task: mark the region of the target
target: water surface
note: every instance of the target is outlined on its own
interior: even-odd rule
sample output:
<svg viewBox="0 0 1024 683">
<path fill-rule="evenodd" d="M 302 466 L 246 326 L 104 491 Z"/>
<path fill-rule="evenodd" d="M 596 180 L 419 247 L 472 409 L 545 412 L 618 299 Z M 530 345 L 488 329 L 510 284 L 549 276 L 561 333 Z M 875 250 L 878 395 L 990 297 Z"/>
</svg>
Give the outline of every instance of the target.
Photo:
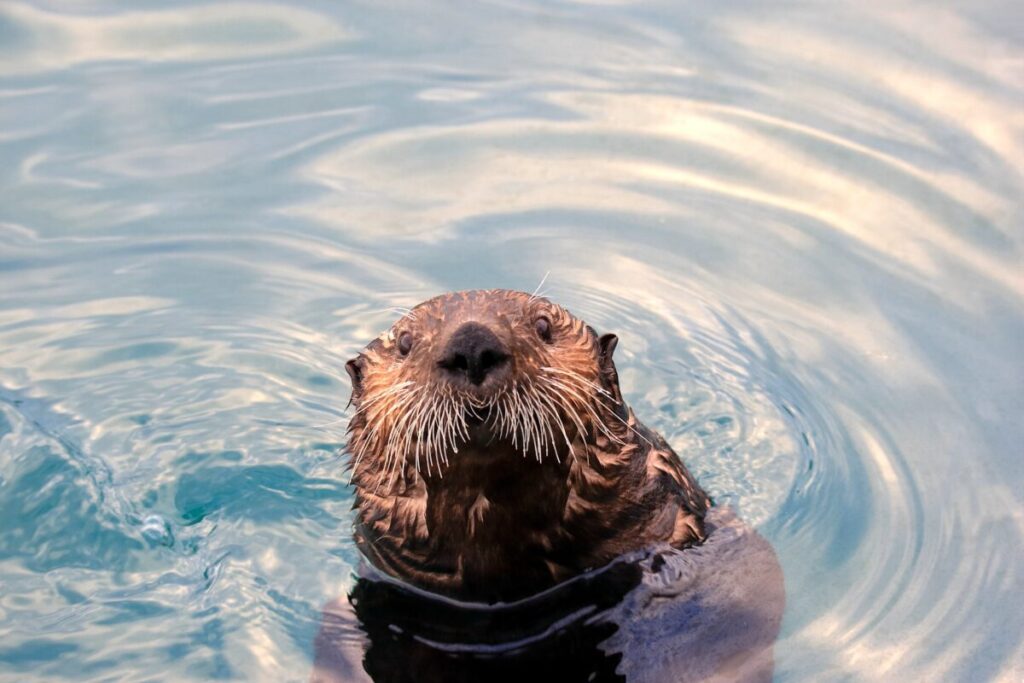
<svg viewBox="0 0 1024 683">
<path fill-rule="evenodd" d="M 776 680 L 1019 680 L 1024 674 L 1024 420 L 1024 176 L 1024 14 L 1015 3 L 826 4 L 562 2 L 380 3 L 27 3 L 14 0 L 0 10 L 0 680 L 305 680 L 322 606 L 352 586 L 351 497 L 342 474 L 348 358 L 409 306 L 445 290 L 485 287 L 541 289 L 600 330 L 620 334 L 618 361 L 624 393 L 642 420 L 665 435 L 719 502 L 730 503 L 774 545 L 786 572 L 787 608 L 776 653 Z"/>
</svg>

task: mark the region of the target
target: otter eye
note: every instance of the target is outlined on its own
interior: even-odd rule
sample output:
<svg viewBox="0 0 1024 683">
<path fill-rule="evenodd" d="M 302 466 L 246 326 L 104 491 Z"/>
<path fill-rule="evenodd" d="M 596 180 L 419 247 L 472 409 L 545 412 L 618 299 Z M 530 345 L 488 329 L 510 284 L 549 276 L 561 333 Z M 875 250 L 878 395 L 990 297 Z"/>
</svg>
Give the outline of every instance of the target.
<svg viewBox="0 0 1024 683">
<path fill-rule="evenodd" d="M 403 332 L 399 337 L 398 342 L 398 349 L 401 355 L 404 356 L 408 355 L 413 345 L 413 337 L 411 333 L 407 332 Z"/>
<path fill-rule="evenodd" d="M 535 322 L 535 328 L 538 335 L 545 341 L 551 341 L 551 324 L 547 317 L 539 317 Z"/>
</svg>

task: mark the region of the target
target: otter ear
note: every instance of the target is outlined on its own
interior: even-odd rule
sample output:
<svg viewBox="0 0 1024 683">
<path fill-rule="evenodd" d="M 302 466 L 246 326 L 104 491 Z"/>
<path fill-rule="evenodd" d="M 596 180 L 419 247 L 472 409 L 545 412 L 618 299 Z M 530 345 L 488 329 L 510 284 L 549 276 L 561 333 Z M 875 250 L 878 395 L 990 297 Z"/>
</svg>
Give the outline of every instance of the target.
<svg viewBox="0 0 1024 683">
<path fill-rule="evenodd" d="M 618 337 L 614 334 L 603 334 L 598 338 L 600 374 L 605 390 L 609 392 L 617 404 L 622 404 L 622 400 L 617 373 L 612 357 L 618 342 Z"/>
<path fill-rule="evenodd" d="M 362 356 L 359 356 L 346 362 L 345 367 L 351 379 L 352 388 L 352 392 L 349 403 L 356 398 L 362 393 L 363 385 L 363 372 L 365 365 L 365 361 Z"/>
<path fill-rule="evenodd" d="M 618 342 L 618 338 L 616 334 L 607 333 L 599 337 L 598 341 L 602 363 L 611 363 L 611 359 Z"/>
</svg>

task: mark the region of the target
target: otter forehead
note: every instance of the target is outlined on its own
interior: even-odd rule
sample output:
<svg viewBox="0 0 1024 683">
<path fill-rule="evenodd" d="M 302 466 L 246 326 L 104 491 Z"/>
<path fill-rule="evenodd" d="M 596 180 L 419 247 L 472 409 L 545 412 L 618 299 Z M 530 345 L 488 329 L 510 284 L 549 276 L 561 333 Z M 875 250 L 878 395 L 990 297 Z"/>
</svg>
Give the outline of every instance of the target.
<svg viewBox="0 0 1024 683">
<path fill-rule="evenodd" d="M 387 351 L 393 349 L 403 331 L 414 334 L 418 345 L 443 343 L 460 325 L 469 322 L 477 322 L 486 325 L 499 334 L 514 334 L 514 328 L 523 323 L 532 323 L 532 316 L 542 316 L 562 329 L 571 328 L 581 333 L 589 329 L 583 321 L 576 318 L 567 310 L 545 298 L 519 291 L 502 289 L 488 289 L 451 292 L 434 297 L 417 305 L 369 344 L 367 351 Z"/>
<path fill-rule="evenodd" d="M 426 324 L 434 323 L 441 326 L 450 326 L 469 321 L 518 323 L 526 313 L 536 312 L 572 317 L 568 311 L 544 298 L 513 290 L 492 289 L 490 290 L 469 290 L 449 293 L 437 296 L 422 303 L 413 308 L 409 315 L 414 321 Z"/>
<path fill-rule="evenodd" d="M 516 290 L 490 289 L 488 290 L 468 290 L 446 293 L 432 298 L 417 306 L 414 310 L 426 310 L 438 313 L 454 314 L 501 315 L 520 310 L 523 305 L 535 301 L 548 301 Z"/>
</svg>

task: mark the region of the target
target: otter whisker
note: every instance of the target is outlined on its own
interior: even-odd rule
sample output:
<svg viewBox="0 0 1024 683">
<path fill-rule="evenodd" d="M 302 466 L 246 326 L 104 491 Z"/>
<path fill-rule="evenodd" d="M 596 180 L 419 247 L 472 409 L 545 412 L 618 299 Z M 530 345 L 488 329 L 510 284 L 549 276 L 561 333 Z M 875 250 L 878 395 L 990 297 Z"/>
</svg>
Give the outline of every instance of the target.
<svg viewBox="0 0 1024 683">
<path fill-rule="evenodd" d="M 584 410 L 590 415 L 594 423 L 604 435 L 618 443 L 623 443 L 622 439 L 610 432 L 604 422 L 593 408 L 594 398 L 588 391 L 588 387 L 600 388 L 583 378 L 573 373 L 566 373 L 565 381 L 559 380 L 552 377 L 542 377 L 543 381 L 556 386 L 576 399 Z M 585 386 L 573 386 L 570 379 L 582 382 Z"/>
<path fill-rule="evenodd" d="M 580 402 L 593 417 L 594 421 L 601 429 L 605 436 L 620 444 L 625 443 L 621 438 L 609 431 L 605 423 L 597 414 L 593 406 L 594 401 L 586 394 L 587 386 L 602 391 L 597 385 L 578 375 L 570 374 L 566 374 L 573 379 L 581 382 L 584 386 L 578 387 L 585 395 L 581 395 L 570 386 L 558 381 L 551 377 L 545 378 L 547 381 L 556 382 L 564 390 L 572 394 L 580 400 Z M 610 415 L 629 427 L 616 413 L 609 408 L 604 403 L 598 402 L 599 407 L 604 409 Z M 640 434 L 636 434 L 642 438 L 644 437 Z"/>
<path fill-rule="evenodd" d="M 441 463 L 447 464 L 446 450 L 453 449 L 457 452 L 457 447 L 455 443 L 455 422 L 457 409 L 455 397 L 446 389 L 435 402 L 435 408 L 434 412 L 438 414 L 430 423 L 431 429 L 428 461 L 433 460 L 438 469 L 438 473 L 442 474 Z"/>
<path fill-rule="evenodd" d="M 614 396 L 609 392 L 598 384 L 581 376 L 577 373 L 561 368 L 550 366 L 544 366 L 539 369 L 546 372 L 556 373 L 569 376 L 582 382 L 601 394 L 614 400 Z"/>
<path fill-rule="evenodd" d="M 508 392 L 503 390 L 500 401 L 496 401 L 491 414 L 491 419 L 495 430 L 499 439 L 504 439 L 505 433 L 507 396 Z"/>
<path fill-rule="evenodd" d="M 583 423 L 582 419 L 571 406 L 563 402 L 559 401 L 558 407 L 573 421 L 581 438 L 586 439 L 587 431 Z M 562 431 L 571 455 L 575 456 L 571 443 L 564 428 L 562 421 L 558 419 L 558 411 L 553 408 L 553 413 L 552 417 Z"/>
<path fill-rule="evenodd" d="M 423 400 L 417 410 L 416 418 L 410 423 L 407 433 L 407 441 L 411 439 L 415 439 L 415 448 L 413 452 L 415 471 L 418 476 L 420 459 L 421 454 L 425 449 L 425 444 L 428 440 L 428 435 L 425 431 L 428 425 L 426 421 L 431 413 L 436 401 L 433 397 Z M 407 456 L 407 448 L 402 454 L 403 459 Z"/>
<path fill-rule="evenodd" d="M 394 306 L 383 309 L 387 311 L 401 313 L 403 318 L 407 317 L 412 320 L 416 322 L 416 316 L 415 312 L 411 309 L 399 306 Z"/>
<path fill-rule="evenodd" d="M 528 386 L 527 390 L 532 409 L 530 412 L 530 433 L 532 438 L 537 461 L 541 462 L 546 450 L 546 434 L 544 430 L 544 423 L 542 409 L 542 405 L 532 386 Z"/>
<path fill-rule="evenodd" d="M 504 404 L 506 406 L 504 416 L 506 422 L 503 428 L 503 437 L 512 439 L 514 448 L 518 447 L 516 442 L 518 438 L 517 433 L 521 426 L 522 421 L 520 417 L 522 413 L 522 386 L 518 383 L 514 386 L 514 390 Z"/>
<path fill-rule="evenodd" d="M 451 422 L 447 427 L 447 431 L 451 444 L 451 449 L 453 453 L 458 453 L 458 445 L 460 441 L 468 440 L 468 428 L 465 422 L 464 415 L 464 409 L 461 401 L 454 396 L 449 394 L 448 399 L 448 408 L 450 412 Z M 448 460 L 447 450 L 440 454 L 440 457 L 447 466 Z"/>
<path fill-rule="evenodd" d="M 397 411 L 403 411 L 403 418 L 407 417 L 404 411 L 412 401 L 417 399 L 420 388 L 416 387 L 404 395 L 395 400 L 387 411 L 382 414 L 378 411 L 367 415 L 367 427 L 364 434 L 367 439 L 372 438 L 376 438 L 379 429 L 385 425 L 391 414 Z"/>
<path fill-rule="evenodd" d="M 532 428 L 527 417 L 530 413 L 523 409 L 524 404 L 529 398 L 521 392 L 517 406 L 519 410 L 516 417 L 516 429 L 513 435 L 513 447 L 517 449 L 525 458 L 529 449 L 529 437 Z"/>
<path fill-rule="evenodd" d="M 404 482 L 405 454 L 408 449 L 409 429 L 421 415 L 424 408 L 425 402 L 421 399 L 411 411 L 404 412 L 399 420 L 393 425 L 385 445 L 385 471 L 390 479 L 387 490 L 392 491 L 399 471 L 402 471 Z"/>
<path fill-rule="evenodd" d="M 448 429 L 442 429 L 442 424 L 448 424 L 451 418 L 450 396 L 446 393 L 436 400 L 437 405 L 435 412 L 438 414 L 431 424 L 430 448 L 429 446 L 426 456 L 428 476 L 432 476 L 433 466 L 435 463 L 440 473 L 440 453 L 448 448 Z"/>
<path fill-rule="evenodd" d="M 524 402 L 526 398 L 523 387 L 520 386 L 515 398 L 515 405 L 514 422 L 512 426 L 512 431 L 513 447 L 521 451 L 525 454 L 525 449 L 522 444 L 526 437 L 525 432 L 527 428 L 524 416 L 526 412 L 524 408 Z"/>
<path fill-rule="evenodd" d="M 538 297 L 538 293 L 541 289 L 545 283 L 547 279 L 550 274 L 550 271 L 547 271 L 542 279 L 538 285 L 528 299 L 528 303 L 530 303 Z"/>
<path fill-rule="evenodd" d="M 436 427 L 440 419 L 440 402 L 437 396 L 433 396 L 428 405 L 424 408 L 423 413 L 416 425 L 417 442 L 416 457 L 416 472 L 419 473 L 421 450 L 424 458 L 428 463 L 428 470 L 430 457 L 438 449 L 438 431 Z"/>
<path fill-rule="evenodd" d="M 418 403 L 410 410 L 403 409 L 401 416 L 396 423 L 392 425 L 384 445 L 384 469 L 378 479 L 378 488 L 383 475 L 386 471 L 391 480 L 389 484 L 389 490 L 393 487 L 395 478 L 399 469 L 404 469 L 398 467 L 400 459 L 404 466 L 404 454 L 407 449 L 408 439 L 407 427 L 418 417 L 423 407 L 424 403 L 418 392 L 410 392 L 405 401 L 399 400 L 388 411 L 385 417 L 390 415 L 393 411 L 399 407 L 399 403 L 405 404 L 410 402 L 414 399 L 419 399 Z M 398 458 L 400 452 L 402 457 Z"/>
<path fill-rule="evenodd" d="M 432 463 L 437 462 L 439 467 L 440 453 L 446 449 L 447 445 L 447 430 L 441 428 L 440 422 L 446 419 L 449 410 L 447 396 L 439 401 L 435 409 L 436 416 L 430 426 L 431 429 L 430 433 L 429 446 L 426 456 L 428 471 L 428 475 L 432 474 Z"/>
<path fill-rule="evenodd" d="M 602 404 L 602 405 L 608 412 L 611 415 L 620 422 L 628 429 L 633 432 L 636 436 L 644 441 L 650 446 L 654 445 L 648 438 L 641 434 L 615 412 L 607 406 Z M 544 369 L 562 373 L 568 375 L 600 391 L 610 397 L 607 391 L 583 377 L 577 374 L 550 367 Z"/>
<path fill-rule="evenodd" d="M 549 377 L 544 377 L 544 381 L 558 388 L 576 398 L 585 411 L 591 416 L 593 424 L 607 437 L 611 440 L 619 444 L 625 443 L 618 436 L 611 432 L 607 426 L 593 408 L 585 395 L 581 395 L 572 387 L 564 383 Z"/>
<path fill-rule="evenodd" d="M 441 414 L 434 421 L 431 436 L 431 447 L 428 449 L 426 457 L 428 477 L 432 475 L 432 467 L 434 460 L 438 461 L 438 468 L 440 468 L 439 457 L 439 453 L 447 448 L 447 429 L 441 429 L 439 423 L 447 424 L 450 419 L 450 403 L 448 395 L 444 395 L 440 400 L 441 405 L 437 412 Z"/>
<path fill-rule="evenodd" d="M 555 445 L 557 439 L 551 426 L 552 422 L 558 421 L 557 409 L 551 403 L 550 398 L 533 386 L 536 398 L 536 404 L 539 409 L 537 416 L 538 425 L 541 429 L 544 436 L 543 453 L 546 454 L 550 448 L 557 462 L 561 461 Z M 545 408 L 545 403 L 549 406 Z"/>
<path fill-rule="evenodd" d="M 389 411 L 382 416 L 379 411 L 364 415 L 366 422 L 358 437 L 352 469 L 352 476 L 354 476 L 359 463 L 364 453 L 369 449 L 372 443 L 375 448 L 379 441 L 380 430 L 385 426 L 388 416 L 397 409 L 402 409 L 417 397 L 418 387 L 414 388 L 396 400 Z"/>
<path fill-rule="evenodd" d="M 442 436 L 441 446 L 435 455 L 435 459 L 440 471 L 440 464 L 442 460 L 447 464 L 447 457 L 446 453 L 451 450 L 457 454 L 458 450 L 456 442 L 458 435 L 457 430 L 458 426 L 456 422 L 459 418 L 460 408 L 455 397 L 450 392 L 446 392 L 444 398 L 444 404 L 443 430 L 439 429 Z"/>
<path fill-rule="evenodd" d="M 457 417 L 457 422 L 456 426 L 458 430 L 458 436 L 462 438 L 463 441 L 469 441 L 470 437 L 468 429 L 468 424 L 466 418 L 467 407 L 464 401 L 460 400 L 456 406 L 454 406 Z"/>
<path fill-rule="evenodd" d="M 534 428 L 532 417 L 535 411 L 525 409 L 532 406 L 533 402 L 526 388 L 522 387 L 518 397 L 517 430 L 513 437 L 513 445 L 525 458 L 530 450 L 530 444 Z"/>
<path fill-rule="evenodd" d="M 425 403 L 420 406 L 416 420 L 410 427 L 410 433 L 415 435 L 414 467 L 418 477 L 420 466 L 420 460 L 421 452 L 424 451 L 424 442 L 426 438 L 425 430 L 427 426 L 425 419 L 430 413 L 434 402 L 432 399 L 429 403 Z"/>
<path fill-rule="evenodd" d="M 468 423 L 466 419 L 466 401 L 460 397 L 452 396 L 452 404 L 456 419 L 453 428 L 453 444 L 459 437 L 465 443 L 470 439 Z M 442 458 L 446 467 L 448 464 L 448 453 L 443 453 Z M 459 449 L 453 445 L 453 452 L 457 453 Z"/>
<path fill-rule="evenodd" d="M 387 439 L 387 450 L 397 465 L 399 457 L 404 464 L 406 450 L 410 440 L 410 431 L 412 427 L 416 422 L 422 411 L 424 403 L 421 398 L 409 412 L 402 415 L 399 422 L 393 425 Z"/>
<path fill-rule="evenodd" d="M 519 432 L 522 427 L 522 420 L 518 417 L 522 414 L 521 407 L 521 388 L 517 386 L 517 390 L 513 395 L 513 401 L 509 403 L 511 411 L 509 415 L 510 420 L 509 425 L 509 435 L 512 441 L 513 449 L 519 450 Z"/>
<path fill-rule="evenodd" d="M 411 381 L 404 381 L 397 384 L 362 402 L 356 409 L 356 414 L 365 413 L 371 407 L 382 400 L 402 391 L 414 383 Z"/>
<path fill-rule="evenodd" d="M 649 446 L 653 448 L 655 446 L 653 442 L 634 428 L 631 424 L 610 409 L 606 408 L 609 414 L 625 426 L 630 431 Z"/>
<path fill-rule="evenodd" d="M 569 456 L 575 460 L 576 456 L 575 450 L 573 447 L 572 441 L 568 436 L 565 426 L 559 418 L 557 411 L 551 409 L 550 417 L 555 423 L 558 426 L 568 450 Z M 577 428 L 579 428 L 579 424 L 578 417 L 572 417 L 577 424 Z"/>
<path fill-rule="evenodd" d="M 545 408 L 543 403 L 538 402 L 538 411 L 536 416 L 537 422 L 537 429 L 540 439 L 537 462 L 542 462 L 549 452 L 555 457 L 555 461 L 560 463 L 561 459 L 558 455 L 558 450 L 555 446 L 555 435 L 551 428 L 551 417 L 549 411 Z"/>
<path fill-rule="evenodd" d="M 560 459 L 554 446 L 556 438 L 551 428 L 551 422 L 556 423 L 561 431 L 571 454 L 572 454 L 572 447 L 559 416 L 559 407 L 565 408 L 558 404 L 550 397 L 546 391 L 541 392 L 536 392 L 538 403 L 547 419 L 543 421 L 551 437 L 552 447 L 556 460 L 560 463 Z M 577 418 L 577 425 L 580 430 L 583 431 L 582 427 Z"/>
<path fill-rule="evenodd" d="M 552 453 L 555 458 L 556 462 L 561 463 L 556 443 L 557 437 L 551 429 L 552 422 L 558 424 L 568 447 L 570 456 L 574 457 L 571 445 L 564 431 L 564 427 L 559 423 L 557 412 L 553 407 L 547 407 L 541 406 L 541 411 L 544 415 L 544 423 L 550 436 L 550 442 L 549 446 Z M 544 451 L 547 452 L 547 446 Z"/>
</svg>

